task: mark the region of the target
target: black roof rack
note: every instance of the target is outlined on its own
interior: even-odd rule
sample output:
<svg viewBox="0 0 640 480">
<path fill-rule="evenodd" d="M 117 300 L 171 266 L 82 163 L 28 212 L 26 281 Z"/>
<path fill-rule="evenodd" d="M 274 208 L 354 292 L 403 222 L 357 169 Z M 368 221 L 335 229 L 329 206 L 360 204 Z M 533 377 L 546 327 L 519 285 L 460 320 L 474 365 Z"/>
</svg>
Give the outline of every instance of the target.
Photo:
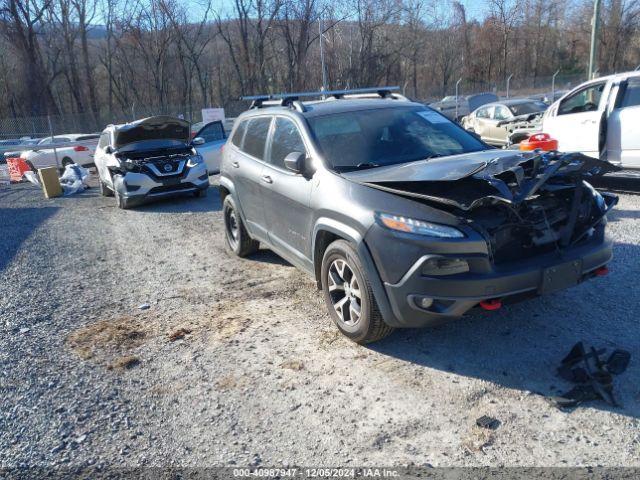
<svg viewBox="0 0 640 480">
<path fill-rule="evenodd" d="M 364 94 L 373 93 L 378 95 L 382 98 L 388 98 L 392 92 L 401 90 L 397 85 L 390 87 L 377 87 L 353 89 L 334 90 L 307 92 L 274 94 L 247 96 L 243 96 L 239 97 L 240 100 L 252 102 L 250 108 L 262 108 L 265 102 L 279 101 L 279 103 L 274 102 L 270 105 L 293 106 L 304 111 L 304 106 L 299 102 L 300 98 L 315 97 L 331 97 L 340 99 L 347 95 Z"/>
</svg>

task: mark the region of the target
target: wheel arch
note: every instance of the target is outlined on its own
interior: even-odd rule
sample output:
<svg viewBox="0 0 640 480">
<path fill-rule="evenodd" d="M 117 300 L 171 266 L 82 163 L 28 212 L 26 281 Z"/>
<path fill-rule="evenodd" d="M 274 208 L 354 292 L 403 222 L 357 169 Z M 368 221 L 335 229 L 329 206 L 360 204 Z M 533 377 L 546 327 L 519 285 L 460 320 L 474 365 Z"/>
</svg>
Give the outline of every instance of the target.
<svg viewBox="0 0 640 480">
<path fill-rule="evenodd" d="M 324 253 L 329 245 L 333 242 L 340 239 L 345 240 L 353 244 L 356 249 L 363 240 L 362 236 L 356 229 L 338 221 L 328 218 L 320 218 L 316 223 L 313 234 L 312 257 L 314 269 L 314 275 L 318 289 L 321 289 L 321 269 Z"/>
<path fill-rule="evenodd" d="M 377 268 L 362 235 L 354 228 L 341 222 L 327 218 L 321 218 L 316 223 L 313 234 L 313 244 L 312 248 L 314 272 L 318 289 L 322 289 L 321 269 L 323 256 L 327 248 L 333 241 L 341 239 L 352 243 L 366 272 L 370 284 L 373 291 L 379 308 L 386 323 L 392 326 L 401 326 L 391 307 L 387 294 L 382 282 Z"/>
</svg>

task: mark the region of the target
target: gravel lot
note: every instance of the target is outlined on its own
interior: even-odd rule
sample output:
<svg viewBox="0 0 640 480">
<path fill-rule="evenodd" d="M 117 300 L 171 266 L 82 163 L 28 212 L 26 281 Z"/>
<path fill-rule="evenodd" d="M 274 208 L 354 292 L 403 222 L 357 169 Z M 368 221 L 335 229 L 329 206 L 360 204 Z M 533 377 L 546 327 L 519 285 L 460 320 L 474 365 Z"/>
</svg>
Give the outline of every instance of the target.
<svg viewBox="0 0 640 480">
<path fill-rule="evenodd" d="M 640 272 L 640 195 L 623 194 L 609 226 L 617 244 L 610 275 L 570 290 L 489 313 L 479 313 L 437 329 L 400 331 L 367 349 L 344 340 L 331 323 L 312 280 L 267 250 L 245 260 L 230 257 L 224 251 L 220 202 L 214 189 L 206 199 L 172 200 L 128 211 L 117 210 L 112 199 L 100 197 L 96 188 L 74 197 L 44 200 L 38 190 L 25 184 L 0 187 L 0 467 L 64 465 L 189 466 L 246 465 L 492 465 L 571 465 L 640 466 L 640 350 L 638 284 Z M 632 366 L 615 380 L 620 409 L 596 401 L 567 412 L 558 410 L 547 398 L 571 387 L 555 375 L 555 367 L 576 341 L 599 347 L 630 349 Z M 475 419 L 486 414 L 501 420 L 496 431 L 476 428 Z"/>
</svg>

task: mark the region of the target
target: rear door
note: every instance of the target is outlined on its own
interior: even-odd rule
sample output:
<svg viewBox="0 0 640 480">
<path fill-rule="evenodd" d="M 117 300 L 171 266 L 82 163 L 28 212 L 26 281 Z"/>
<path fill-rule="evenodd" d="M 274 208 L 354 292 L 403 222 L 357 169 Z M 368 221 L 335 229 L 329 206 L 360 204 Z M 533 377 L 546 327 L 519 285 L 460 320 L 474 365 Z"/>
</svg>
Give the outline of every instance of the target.
<svg viewBox="0 0 640 480">
<path fill-rule="evenodd" d="M 203 158 L 210 174 L 218 173 L 220 169 L 221 149 L 226 141 L 226 137 L 222 121 L 216 121 L 204 125 L 196 134 L 194 139 L 201 138 L 205 142 L 199 145 L 194 145 L 196 150 Z"/>
<path fill-rule="evenodd" d="M 490 143 L 493 143 L 492 130 L 494 120 L 492 119 L 494 110 L 494 106 L 484 106 L 479 109 L 476 114 L 475 131 L 482 139 Z"/>
<path fill-rule="evenodd" d="M 602 81 L 589 84 L 565 97 L 544 117 L 543 131 L 558 141 L 558 150 L 564 152 L 581 152 L 596 158 L 599 158 L 599 146 L 600 124 L 606 105 L 606 98 L 609 92 L 605 92 L 608 82 Z"/>
<path fill-rule="evenodd" d="M 507 144 L 507 129 L 505 125 L 499 125 L 499 122 L 513 118 L 513 115 L 507 107 L 503 105 L 495 105 L 493 113 L 493 122 L 490 128 L 490 134 L 491 138 L 494 143 L 503 145 Z"/>
<path fill-rule="evenodd" d="M 310 207 L 310 198 L 312 186 L 311 179 L 287 169 L 284 164 L 285 157 L 294 151 L 307 154 L 308 150 L 303 139 L 300 126 L 291 117 L 277 116 L 273 125 L 268 148 L 267 163 L 262 173 L 262 181 L 264 185 L 264 195 L 265 215 L 271 244 L 293 262 L 306 268 L 310 265 L 311 257 L 309 236 L 312 222 L 312 213 Z"/>
<path fill-rule="evenodd" d="M 637 130 L 640 123 L 640 77 L 632 77 L 620 85 L 617 98 L 609 116 L 607 123 L 607 159 L 613 163 L 619 164 L 625 168 L 640 168 L 640 135 Z"/>
<path fill-rule="evenodd" d="M 265 183 L 261 176 L 264 169 L 264 160 L 268 135 L 273 117 L 269 114 L 250 118 L 242 122 L 234 136 L 230 150 L 229 175 L 233 182 L 236 193 L 236 201 L 244 219 L 246 228 L 253 237 L 264 240 L 268 238 L 264 214 L 264 203 L 263 192 Z"/>
</svg>

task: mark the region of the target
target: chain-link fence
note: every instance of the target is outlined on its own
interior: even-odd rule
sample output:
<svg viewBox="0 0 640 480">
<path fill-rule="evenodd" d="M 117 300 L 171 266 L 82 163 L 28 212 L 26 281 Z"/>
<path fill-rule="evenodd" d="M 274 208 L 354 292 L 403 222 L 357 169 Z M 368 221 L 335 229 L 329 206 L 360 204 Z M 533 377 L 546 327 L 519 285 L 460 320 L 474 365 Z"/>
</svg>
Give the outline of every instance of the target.
<svg viewBox="0 0 640 480">
<path fill-rule="evenodd" d="M 440 100 L 443 96 L 456 94 L 464 96 L 480 93 L 490 92 L 505 98 L 512 98 L 547 95 L 550 99 L 550 93 L 555 92 L 555 98 L 578 85 L 586 80 L 586 74 L 559 74 L 555 75 L 519 77 L 515 75 L 509 75 L 499 82 L 490 82 L 464 77 L 453 81 L 444 88 L 427 92 L 419 97 L 429 102 Z"/>
</svg>

